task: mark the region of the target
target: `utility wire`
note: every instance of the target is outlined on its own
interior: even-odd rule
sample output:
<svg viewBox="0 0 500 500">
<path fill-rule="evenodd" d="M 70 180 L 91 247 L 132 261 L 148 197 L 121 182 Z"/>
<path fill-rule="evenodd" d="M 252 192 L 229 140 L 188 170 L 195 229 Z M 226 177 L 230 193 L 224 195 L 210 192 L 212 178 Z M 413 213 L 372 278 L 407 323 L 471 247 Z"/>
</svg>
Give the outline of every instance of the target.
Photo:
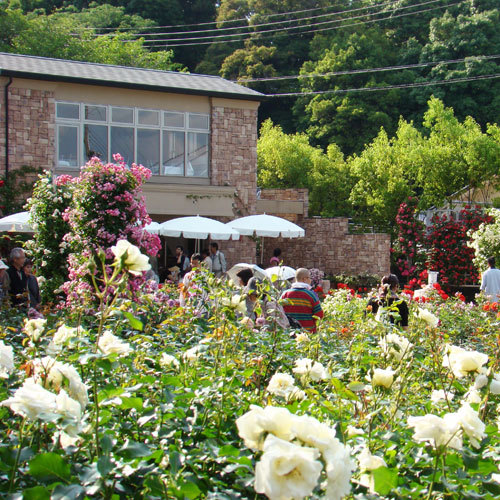
<svg viewBox="0 0 500 500">
<path fill-rule="evenodd" d="M 265 94 L 266 97 L 282 97 L 303 96 L 329 94 L 336 94 L 354 92 L 372 92 L 396 89 L 400 89 L 420 87 L 424 87 L 474 81 L 485 80 L 500 78 L 500 73 L 495 74 L 483 75 L 472 77 L 455 78 L 447 80 L 438 80 L 430 82 L 419 82 L 378 87 L 365 87 L 361 88 L 339 89 L 320 91 L 296 92 L 273 94 Z"/>
<path fill-rule="evenodd" d="M 436 66 L 442 64 L 456 64 L 466 62 L 482 61 L 496 59 L 500 59 L 500 54 L 496 55 L 482 56 L 467 56 L 466 58 L 458 59 L 437 61 L 394 66 L 340 71 L 334 72 L 308 74 L 258 78 L 250 79 L 245 79 L 231 80 L 236 83 L 244 83 L 270 81 L 289 80 L 305 78 L 327 77 L 378 72 L 385 72 L 406 69 L 421 68 L 431 66 Z"/>
<path fill-rule="evenodd" d="M 264 35 L 298 29 L 301 29 L 325 25 L 335 23 L 341 23 L 347 21 L 369 17 L 412 8 L 424 6 L 442 1 L 443 0 L 425 0 L 427 1 L 401 7 L 397 7 L 381 12 L 366 13 L 355 16 L 313 23 L 306 25 L 291 26 L 267 30 L 253 32 L 215 35 L 201 37 L 167 38 L 151 40 L 145 40 L 144 43 L 153 43 L 162 42 L 166 43 L 171 42 L 179 42 L 205 40 L 209 39 L 211 40 L 223 38 L 244 37 L 255 35 Z M 222 40 L 225 41 L 242 41 L 240 40 Z M 416 14 L 421 11 L 415 11 L 411 14 Z M 454 4 L 446 4 L 445 7 L 451 5 L 456 5 Z M 336 27 L 326 28 L 329 29 L 333 29 Z M 438 6 L 437 8 L 441 8 L 444 6 Z M 309 31 L 305 31 L 307 34 Z M 187 45 L 192 45 L 188 43 Z"/>
<path fill-rule="evenodd" d="M 442 6 L 438 6 L 413 12 L 405 13 L 397 15 L 392 15 L 384 18 L 368 20 L 344 25 L 325 28 L 321 28 L 299 32 L 295 34 L 300 35 L 308 33 L 328 31 L 355 26 L 399 18 L 431 11 L 433 10 L 456 6 L 465 2 L 467 0 L 461 0 L 456 2 L 447 4 Z M 238 43 L 243 42 L 252 38 L 252 35 L 258 35 L 261 33 L 257 32 L 245 39 L 235 40 L 215 40 L 204 42 L 193 42 L 176 44 L 170 43 L 165 43 L 157 44 L 161 40 L 154 41 L 150 40 L 148 41 L 144 41 L 144 43 L 154 43 L 153 47 L 165 47 L 169 48 L 176 47 L 191 46 L 226 43 Z M 342 21 L 348 20 L 347 18 Z"/>
</svg>

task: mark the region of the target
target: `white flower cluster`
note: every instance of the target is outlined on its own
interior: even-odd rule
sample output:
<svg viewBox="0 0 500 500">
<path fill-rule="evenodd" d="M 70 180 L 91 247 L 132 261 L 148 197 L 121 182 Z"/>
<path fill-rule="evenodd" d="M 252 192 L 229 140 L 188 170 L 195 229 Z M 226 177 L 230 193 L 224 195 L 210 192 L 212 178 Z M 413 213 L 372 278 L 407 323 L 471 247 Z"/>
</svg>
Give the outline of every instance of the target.
<svg viewBox="0 0 500 500">
<path fill-rule="evenodd" d="M 482 373 L 483 369 L 483 365 L 487 363 L 488 359 L 488 355 L 475 351 L 469 351 L 454 345 L 448 345 L 446 348 L 446 353 L 443 359 L 443 366 L 449 368 L 457 378 L 461 378 L 472 372 Z"/>
<path fill-rule="evenodd" d="M 326 379 L 330 378 L 328 372 L 322 364 L 316 361 L 314 361 L 308 358 L 303 358 L 295 361 L 295 367 L 292 369 L 295 374 L 307 377 L 314 381 L 326 380 Z"/>
<path fill-rule="evenodd" d="M 46 319 L 31 319 L 25 321 L 23 329 L 27 336 L 34 342 L 38 341 L 44 330 L 46 323 Z"/>
<path fill-rule="evenodd" d="M 459 410 L 455 413 L 448 413 L 441 417 L 432 414 L 428 414 L 424 416 L 412 417 L 408 418 L 408 425 L 415 430 L 413 437 L 416 441 L 431 443 L 436 449 L 441 446 L 445 446 L 459 450 L 462 449 L 462 436 L 464 432 L 469 438 L 470 442 L 474 447 L 478 448 L 481 440 L 485 437 L 485 425 L 480 419 L 477 412 L 471 407 L 469 403 L 464 402 Z"/>
<path fill-rule="evenodd" d="M 426 309 L 422 308 L 418 308 L 418 318 L 423 320 L 429 326 L 433 328 L 437 327 L 439 322 L 439 318 L 434 315 L 433 313 Z"/>
<path fill-rule="evenodd" d="M 121 355 L 125 355 L 132 351 L 129 343 L 124 342 L 116 336 L 112 334 L 110 330 L 106 330 L 101 336 L 98 341 L 98 346 L 103 354 L 108 355 L 114 353 Z"/>
<path fill-rule="evenodd" d="M 293 376 L 283 373 L 275 373 L 271 378 L 268 385 L 267 390 L 270 394 L 281 397 L 288 401 L 296 399 L 302 399 L 305 397 L 305 393 L 296 386 Z"/>
<path fill-rule="evenodd" d="M 13 350 L 12 346 L 6 346 L 3 341 L 0 340 L 0 378 L 8 378 L 9 374 L 14 371 L 14 365 Z"/>
<path fill-rule="evenodd" d="M 395 371 L 390 367 L 384 369 L 378 368 L 374 369 L 371 377 L 366 377 L 370 380 L 373 387 L 380 386 L 388 389 L 393 385 Z"/>
<path fill-rule="evenodd" d="M 255 471 L 255 488 L 256 492 L 265 494 L 268 498 L 277 500 L 286 498 L 301 499 L 311 494 L 316 487 L 323 471 L 326 478 L 325 488 L 326 492 L 324 499 L 339 500 L 349 493 L 351 488 L 350 483 L 351 474 L 355 467 L 350 455 L 350 448 L 345 446 L 336 438 L 335 429 L 309 416 L 298 416 L 290 413 L 287 409 L 270 406 L 265 407 L 251 406 L 251 410 L 236 421 L 240 437 L 244 440 L 246 446 L 256 451 L 263 451 L 260 462 L 257 463 Z"/>
<path fill-rule="evenodd" d="M 123 240 L 118 240 L 117 244 L 111 248 L 111 249 L 115 256 L 115 263 L 119 264 L 124 256 L 123 266 L 132 274 L 137 275 L 143 274 L 141 273 L 151 269 L 151 265 L 149 263 L 149 259 L 146 255 L 142 254 L 139 248 L 126 240 L 122 239 Z"/>
<path fill-rule="evenodd" d="M 384 338 L 379 341 L 379 345 L 383 352 L 393 357 L 398 363 L 402 359 L 409 354 L 413 346 L 406 337 L 393 333 L 391 334 L 387 334 Z"/>
</svg>

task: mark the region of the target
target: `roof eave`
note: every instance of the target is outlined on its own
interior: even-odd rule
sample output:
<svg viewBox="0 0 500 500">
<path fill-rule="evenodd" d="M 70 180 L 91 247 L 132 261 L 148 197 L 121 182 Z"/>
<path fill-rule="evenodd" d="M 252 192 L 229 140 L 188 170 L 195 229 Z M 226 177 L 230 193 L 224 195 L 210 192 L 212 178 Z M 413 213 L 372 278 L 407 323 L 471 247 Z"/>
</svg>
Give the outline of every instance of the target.
<svg viewBox="0 0 500 500">
<path fill-rule="evenodd" d="M 0 76 L 10 76 L 16 78 L 21 78 L 35 80 L 51 81 L 100 86 L 141 90 L 146 90 L 179 94 L 196 95 L 252 101 L 264 101 L 268 97 L 264 95 L 241 94 L 228 92 L 220 92 L 211 90 L 183 89 L 175 87 L 171 87 L 132 83 L 128 82 L 120 82 L 104 80 L 99 81 L 82 77 L 70 77 L 54 75 L 38 74 L 16 71 L 0 68 Z"/>
</svg>

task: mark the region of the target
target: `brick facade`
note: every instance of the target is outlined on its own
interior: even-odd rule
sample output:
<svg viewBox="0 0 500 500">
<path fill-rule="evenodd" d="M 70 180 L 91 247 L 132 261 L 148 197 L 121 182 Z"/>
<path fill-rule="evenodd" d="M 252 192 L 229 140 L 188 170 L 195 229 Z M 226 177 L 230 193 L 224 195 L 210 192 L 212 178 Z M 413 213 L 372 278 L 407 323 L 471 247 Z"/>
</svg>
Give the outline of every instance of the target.
<svg viewBox="0 0 500 500">
<path fill-rule="evenodd" d="M 298 214 L 273 214 L 292 221 L 305 229 L 306 237 L 296 239 L 266 238 L 264 245 L 264 263 L 268 263 L 274 248 L 280 248 L 285 264 L 295 268 L 301 267 L 318 268 L 329 275 L 333 275 L 342 273 L 350 275 L 363 274 L 372 274 L 382 276 L 390 271 L 390 236 L 386 234 L 348 234 L 348 218 L 331 218 L 307 217 L 308 198 L 307 190 L 294 190 L 290 189 L 282 190 L 266 189 L 261 191 L 261 199 L 273 199 L 303 201 L 305 206 L 304 215 Z"/>
<path fill-rule="evenodd" d="M 234 218 L 254 214 L 256 209 L 257 167 L 257 110 L 249 109 L 240 109 L 217 106 L 213 106 L 211 116 L 211 125 L 212 129 L 211 142 L 211 185 L 225 186 L 223 185 L 235 186 L 236 190 L 233 206 Z M 225 241 L 219 242 L 219 246 L 226 256 L 229 267 L 240 262 L 247 262 L 251 263 L 255 261 L 256 245 L 254 241 L 247 237 L 242 237 L 240 241 Z M 218 218 L 223 222 L 228 222 L 230 218 Z"/>
</svg>

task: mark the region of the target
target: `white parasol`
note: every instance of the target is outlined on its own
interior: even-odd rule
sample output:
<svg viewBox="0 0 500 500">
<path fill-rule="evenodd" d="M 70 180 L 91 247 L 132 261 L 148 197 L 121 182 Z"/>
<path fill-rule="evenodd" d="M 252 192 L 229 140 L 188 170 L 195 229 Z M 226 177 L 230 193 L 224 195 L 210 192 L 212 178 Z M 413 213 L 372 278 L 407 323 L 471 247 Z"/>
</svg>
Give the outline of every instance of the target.
<svg viewBox="0 0 500 500">
<path fill-rule="evenodd" d="M 267 279 L 266 271 L 255 264 L 239 263 L 229 269 L 227 272 L 228 277 L 235 283 L 238 284 L 238 277 L 236 276 L 239 271 L 243 269 L 248 268 L 252 270 L 254 277 L 261 279 Z"/>
<path fill-rule="evenodd" d="M 275 276 L 277 280 L 286 280 L 291 279 L 295 277 L 296 270 L 288 266 L 275 266 L 265 270 L 266 275 L 273 281 L 273 277 Z"/>
<path fill-rule="evenodd" d="M 8 216 L 4 217 L 0 219 L 0 232 L 16 232 L 33 233 L 34 231 L 28 220 L 31 212 L 19 212 L 21 213 L 12 214 Z"/>
<path fill-rule="evenodd" d="M 235 240 L 239 239 L 240 233 L 226 225 L 216 220 L 199 216 L 190 216 L 188 217 L 181 217 L 164 222 L 160 225 L 159 234 L 163 236 L 191 238 L 192 239 L 205 239 L 210 238 L 216 240 L 227 240 L 231 239 Z"/>
</svg>

